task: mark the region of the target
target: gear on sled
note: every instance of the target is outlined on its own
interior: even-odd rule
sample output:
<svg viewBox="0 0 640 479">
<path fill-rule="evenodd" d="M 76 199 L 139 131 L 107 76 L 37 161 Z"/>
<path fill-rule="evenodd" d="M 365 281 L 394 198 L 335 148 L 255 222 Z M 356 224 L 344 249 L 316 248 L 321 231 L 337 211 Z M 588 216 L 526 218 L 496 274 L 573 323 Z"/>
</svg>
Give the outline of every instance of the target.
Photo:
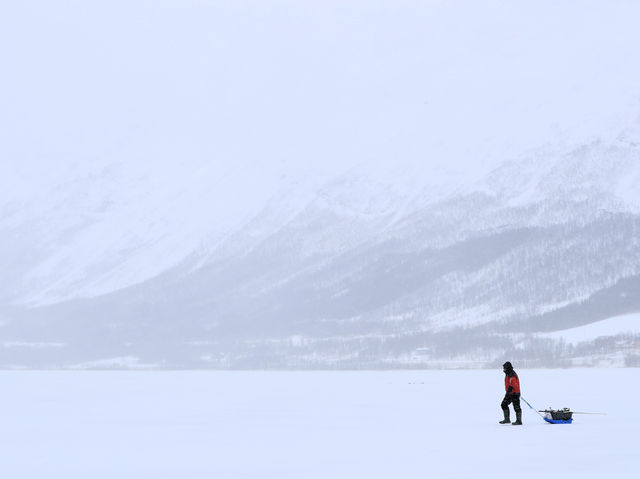
<svg viewBox="0 0 640 479">
<path fill-rule="evenodd" d="M 573 420 L 572 418 L 573 412 L 569 408 L 557 409 L 557 410 L 550 408 L 544 410 L 538 411 L 544 413 L 543 419 L 548 422 L 554 424 L 571 424 Z"/>
</svg>

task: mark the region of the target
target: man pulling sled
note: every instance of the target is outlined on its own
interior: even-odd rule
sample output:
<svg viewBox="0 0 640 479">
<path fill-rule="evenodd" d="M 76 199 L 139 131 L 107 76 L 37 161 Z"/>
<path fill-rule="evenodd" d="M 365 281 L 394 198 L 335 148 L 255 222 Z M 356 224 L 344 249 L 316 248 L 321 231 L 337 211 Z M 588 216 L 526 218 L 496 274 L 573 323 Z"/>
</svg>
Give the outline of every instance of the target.
<svg viewBox="0 0 640 479">
<path fill-rule="evenodd" d="M 511 423 L 509 406 L 512 402 L 516 417 L 516 421 L 512 423 L 514 425 L 522 425 L 522 411 L 520 405 L 520 386 L 519 379 L 510 362 L 505 362 L 503 365 L 503 370 L 505 374 L 505 389 L 506 393 L 501 405 L 504 415 L 504 419 L 498 423 L 503 424 L 509 424 Z"/>
</svg>

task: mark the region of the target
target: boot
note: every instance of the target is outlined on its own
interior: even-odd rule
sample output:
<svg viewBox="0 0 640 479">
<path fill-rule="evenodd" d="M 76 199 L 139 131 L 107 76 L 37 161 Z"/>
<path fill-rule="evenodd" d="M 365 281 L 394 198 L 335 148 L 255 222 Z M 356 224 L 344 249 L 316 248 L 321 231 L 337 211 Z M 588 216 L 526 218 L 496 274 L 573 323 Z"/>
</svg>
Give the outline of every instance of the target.
<svg viewBox="0 0 640 479">
<path fill-rule="evenodd" d="M 504 420 L 500 421 L 499 420 L 499 424 L 509 424 L 511 423 L 510 418 L 510 413 L 508 409 L 504 409 L 503 411 L 504 415 Z"/>
<path fill-rule="evenodd" d="M 521 411 L 517 411 L 516 414 L 516 421 L 511 425 L 522 425 L 521 417 L 522 413 Z"/>
</svg>

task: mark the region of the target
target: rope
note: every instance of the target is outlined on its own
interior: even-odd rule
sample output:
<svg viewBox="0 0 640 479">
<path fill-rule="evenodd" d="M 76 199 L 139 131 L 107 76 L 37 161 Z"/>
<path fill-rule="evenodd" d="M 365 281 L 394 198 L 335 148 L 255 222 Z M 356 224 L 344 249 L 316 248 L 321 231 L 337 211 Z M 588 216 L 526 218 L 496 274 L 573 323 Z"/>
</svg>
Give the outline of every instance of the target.
<svg viewBox="0 0 640 479">
<path fill-rule="evenodd" d="M 539 411 L 532 406 L 531 405 L 528 401 L 521 396 L 520 399 L 522 399 L 529 407 L 530 408 L 536 412 L 540 417 L 544 419 L 544 416 L 541 415 Z"/>
</svg>

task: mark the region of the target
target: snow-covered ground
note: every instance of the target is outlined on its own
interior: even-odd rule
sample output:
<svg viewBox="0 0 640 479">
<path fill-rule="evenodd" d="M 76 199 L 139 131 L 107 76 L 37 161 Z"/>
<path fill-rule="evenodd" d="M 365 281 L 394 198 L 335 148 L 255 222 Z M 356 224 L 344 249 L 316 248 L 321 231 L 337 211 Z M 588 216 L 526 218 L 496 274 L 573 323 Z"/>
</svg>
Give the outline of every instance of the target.
<svg viewBox="0 0 640 479">
<path fill-rule="evenodd" d="M 524 395 L 535 407 L 568 407 L 582 411 L 608 412 L 607 416 L 576 416 L 573 425 L 548 425 L 524 404 L 524 427 L 498 425 L 503 378 L 502 371 L 296 372 L 1 372 L 3 425 L 0 429 L 0 467 L 5 478 L 208 478 L 390 478 L 394 477 L 475 478 L 515 477 L 522 478 L 637 478 L 639 465 L 636 441 L 640 419 L 636 393 L 640 378 L 639 369 L 577 369 L 571 370 L 519 370 Z"/>
<path fill-rule="evenodd" d="M 573 344 L 586 341 L 592 341 L 600 337 L 611 336 L 615 336 L 621 334 L 636 334 L 640 333 L 640 313 L 621 315 L 598 321 L 584 326 L 548 333 L 540 334 L 537 336 L 558 339 L 563 339 L 565 342 Z"/>
</svg>

